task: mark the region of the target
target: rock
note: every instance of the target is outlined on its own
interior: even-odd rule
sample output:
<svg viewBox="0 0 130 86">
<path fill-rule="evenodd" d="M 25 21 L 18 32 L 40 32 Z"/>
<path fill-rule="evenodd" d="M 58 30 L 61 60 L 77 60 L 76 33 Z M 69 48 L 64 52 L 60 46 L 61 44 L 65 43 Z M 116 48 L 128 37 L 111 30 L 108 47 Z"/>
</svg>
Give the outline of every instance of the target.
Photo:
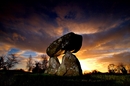
<svg viewBox="0 0 130 86">
<path fill-rule="evenodd" d="M 60 65 L 56 74 L 59 76 L 78 76 L 82 75 L 82 71 L 79 60 L 78 60 L 76 56 L 74 55 L 69 51 L 67 51 L 64 56 L 63 56 L 61 65 Z"/>
<path fill-rule="evenodd" d="M 78 60 L 76 56 L 71 53 L 76 53 L 81 48 L 82 44 L 82 36 L 74 33 L 72 32 L 69 33 L 59 38 L 50 44 L 50 46 L 46 49 L 46 53 L 47 53 L 49 57 L 50 55 L 49 63 L 49 67 L 45 72 L 45 73 L 55 75 L 55 74 L 59 76 L 77 76 L 82 75 L 82 71 L 79 60 Z M 60 65 L 58 58 L 56 57 L 62 54 L 66 54 L 62 57 L 62 62 Z"/>
<path fill-rule="evenodd" d="M 67 51 L 71 51 L 73 53 L 77 53 L 75 52 L 79 51 L 80 47 L 81 49 L 82 43 L 82 36 L 74 33 L 72 32 L 69 33 L 59 38 L 50 44 L 50 45 L 47 49 L 46 51 L 49 56 L 51 57 L 55 57 L 56 55 L 56 57 L 66 52 Z"/>
<path fill-rule="evenodd" d="M 67 70 L 65 65 L 63 64 L 61 64 L 60 67 L 59 67 L 57 72 L 56 75 L 60 76 L 64 76 Z"/>
<path fill-rule="evenodd" d="M 57 71 L 60 65 L 60 63 L 57 57 L 52 57 L 54 58 L 50 58 L 49 61 L 49 66 L 45 72 L 45 73 L 53 75 L 56 74 Z"/>
</svg>

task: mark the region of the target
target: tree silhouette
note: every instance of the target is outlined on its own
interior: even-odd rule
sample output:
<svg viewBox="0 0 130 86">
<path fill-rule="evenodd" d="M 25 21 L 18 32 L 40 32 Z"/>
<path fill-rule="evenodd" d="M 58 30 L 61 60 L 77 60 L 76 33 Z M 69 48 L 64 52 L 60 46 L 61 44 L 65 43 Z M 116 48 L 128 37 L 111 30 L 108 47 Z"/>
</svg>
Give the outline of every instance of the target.
<svg viewBox="0 0 130 86">
<path fill-rule="evenodd" d="M 35 66 L 32 70 L 33 73 L 38 73 L 42 71 L 40 62 L 35 62 Z"/>
<path fill-rule="evenodd" d="M 127 73 L 130 73 L 130 64 L 125 65 L 127 66 Z"/>
<path fill-rule="evenodd" d="M 41 66 L 42 68 L 40 69 L 46 70 L 47 68 L 47 62 L 48 64 L 47 56 L 46 55 L 42 55 L 41 58 L 42 58 L 42 62 Z"/>
<path fill-rule="evenodd" d="M 109 64 L 108 67 L 108 72 L 111 73 L 115 73 L 115 65 L 113 64 Z"/>
<path fill-rule="evenodd" d="M 109 73 L 120 73 L 127 74 L 127 71 L 125 67 L 122 63 L 121 63 L 117 65 L 111 64 L 108 65 L 108 69 Z"/>
<path fill-rule="evenodd" d="M 35 66 L 32 71 L 34 73 L 44 73 L 44 72 L 47 68 L 47 66 L 48 60 L 46 55 L 42 55 L 41 58 L 43 59 L 39 62 L 35 62 Z"/>
<path fill-rule="evenodd" d="M 101 72 L 97 70 L 94 70 L 90 73 L 94 74 L 98 74 L 101 73 Z"/>
<path fill-rule="evenodd" d="M 18 62 L 16 55 L 15 57 L 15 54 L 10 54 L 10 55 L 6 57 L 4 56 L 0 57 L 0 69 L 7 70 L 8 70 L 13 67 L 17 64 L 18 64 L 19 60 Z M 4 60 L 5 60 L 5 61 L 4 62 Z"/>
<path fill-rule="evenodd" d="M 121 62 L 119 65 L 118 65 L 120 69 L 123 74 L 127 74 L 127 71 L 125 67 Z"/>
<path fill-rule="evenodd" d="M 0 68 L 1 70 L 4 66 L 4 59 L 1 55 L 0 60 Z"/>
<path fill-rule="evenodd" d="M 34 63 L 33 65 L 33 63 L 32 56 L 30 55 L 27 61 L 27 65 L 26 67 L 28 70 L 29 73 L 33 68 Z"/>
<path fill-rule="evenodd" d="M 5 66 L 6 66 L 8 70 L 13 67 L 20 62 L 18 61 L 16 56 L 14 55 L 16 54 L 10 54 L 10 56 L 8 56 L 6 62 L 5 61 Z"/>
</svg>

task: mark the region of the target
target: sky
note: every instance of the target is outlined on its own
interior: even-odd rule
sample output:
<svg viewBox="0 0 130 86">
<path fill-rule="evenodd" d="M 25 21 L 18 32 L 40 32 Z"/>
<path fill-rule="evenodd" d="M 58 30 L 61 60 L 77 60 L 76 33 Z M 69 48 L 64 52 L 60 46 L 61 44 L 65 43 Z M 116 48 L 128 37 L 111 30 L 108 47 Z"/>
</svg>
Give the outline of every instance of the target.
<svg viewBox="0 0 130 86">
<path fill-rule="evenodd" d="M 55 0 L 31 1 L 9 1 L 4 0 L 0 2 L 0 55 L 15 54 L 21 59 L 21 62 L 15 67 L 18 68 L 26 69 L 26 63 L 29 56 L 31 55 L 35 61 L 40 61 L 40 55 L 46 55 L 46 49 L 53 41 L 67 33 L 72 32 L 82 35 L 83 39 L 81 48 L 75 55 L 79 60 L 83 71 L 89 70 L 98 70 L 102 72 L 107 72 L 107 66 L 112 63 L 116 64 L 121 63 L 126 64 L 124 65 L 130 64 L 130 6 L 128 1 L 122 0 L 115 1 L 99 0 L 100 1 L 94 0 L 89 1 L 83 0 Z M 59 60 L 61 61 L 62 56 L 58 56 Z"/>
</svg>

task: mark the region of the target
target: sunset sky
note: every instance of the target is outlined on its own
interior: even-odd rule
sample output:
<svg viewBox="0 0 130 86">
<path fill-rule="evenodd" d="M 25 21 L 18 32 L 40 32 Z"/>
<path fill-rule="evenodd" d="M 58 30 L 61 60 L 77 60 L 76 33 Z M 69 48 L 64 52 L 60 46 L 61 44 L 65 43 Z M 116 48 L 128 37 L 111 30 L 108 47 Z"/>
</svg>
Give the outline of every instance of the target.
<svg viewBox="0 0 130 86">
<path fill-rule="evenodd" d="M 0 1 L 0 55 L 6 55 L 11 53 L 15 53 L 20 60 L 21 58 L 21 62 L 15 67 L 25 69 L 26 65 L 27 58 L 31 55 L 34 60 L 40 60 L 40 55 L 46 55 L 46 48 L 55 40 L 60 37 L 69 32 L 73 32 L 79 34 L 83 36 L 83 40 L 81 49 L 75 54 L 80 61 L 83 71 L 88 70 L 92 70 L 96 69 L 102 72 L 108 72 L 107 68 L 108 64 L 112 63 L 117 64 L 119 63 L 130 64 L 130 3 L 124 0 L 120 1 L 111 1 L 101 0 L 97 1 L 97 0 L 93 1 L 93 0 L 88 1 L 84 0 L 45 0 L 37 2 L 27 1 L 22 1 L 18 0 L 17 2 L 10 2 L 5 0 L 5 2 Z M 59 58 L 61 61 L 61 55 Z"/>
</svg>

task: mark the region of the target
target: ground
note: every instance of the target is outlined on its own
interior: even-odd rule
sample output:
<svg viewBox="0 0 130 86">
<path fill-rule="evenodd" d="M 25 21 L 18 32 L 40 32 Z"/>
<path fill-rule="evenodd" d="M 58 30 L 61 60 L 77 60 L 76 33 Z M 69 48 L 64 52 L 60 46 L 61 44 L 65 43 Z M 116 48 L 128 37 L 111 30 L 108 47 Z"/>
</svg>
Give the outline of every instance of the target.
<svg viewBox="0 0 130 86">
<path fill-rule="evenodd" d="M 128 74 L 125 75 L 121 74 L 88 74 L 81 76 L 75 76 L 71 77 L 63 76 L 55 76 L 43 74 L 41 73 L 42 74 L 37 73 L 33 74 L 35 73 L 0 73 L 0 86 L 129 86 L 130 84 L 130 75 Z"/>
</svg>

